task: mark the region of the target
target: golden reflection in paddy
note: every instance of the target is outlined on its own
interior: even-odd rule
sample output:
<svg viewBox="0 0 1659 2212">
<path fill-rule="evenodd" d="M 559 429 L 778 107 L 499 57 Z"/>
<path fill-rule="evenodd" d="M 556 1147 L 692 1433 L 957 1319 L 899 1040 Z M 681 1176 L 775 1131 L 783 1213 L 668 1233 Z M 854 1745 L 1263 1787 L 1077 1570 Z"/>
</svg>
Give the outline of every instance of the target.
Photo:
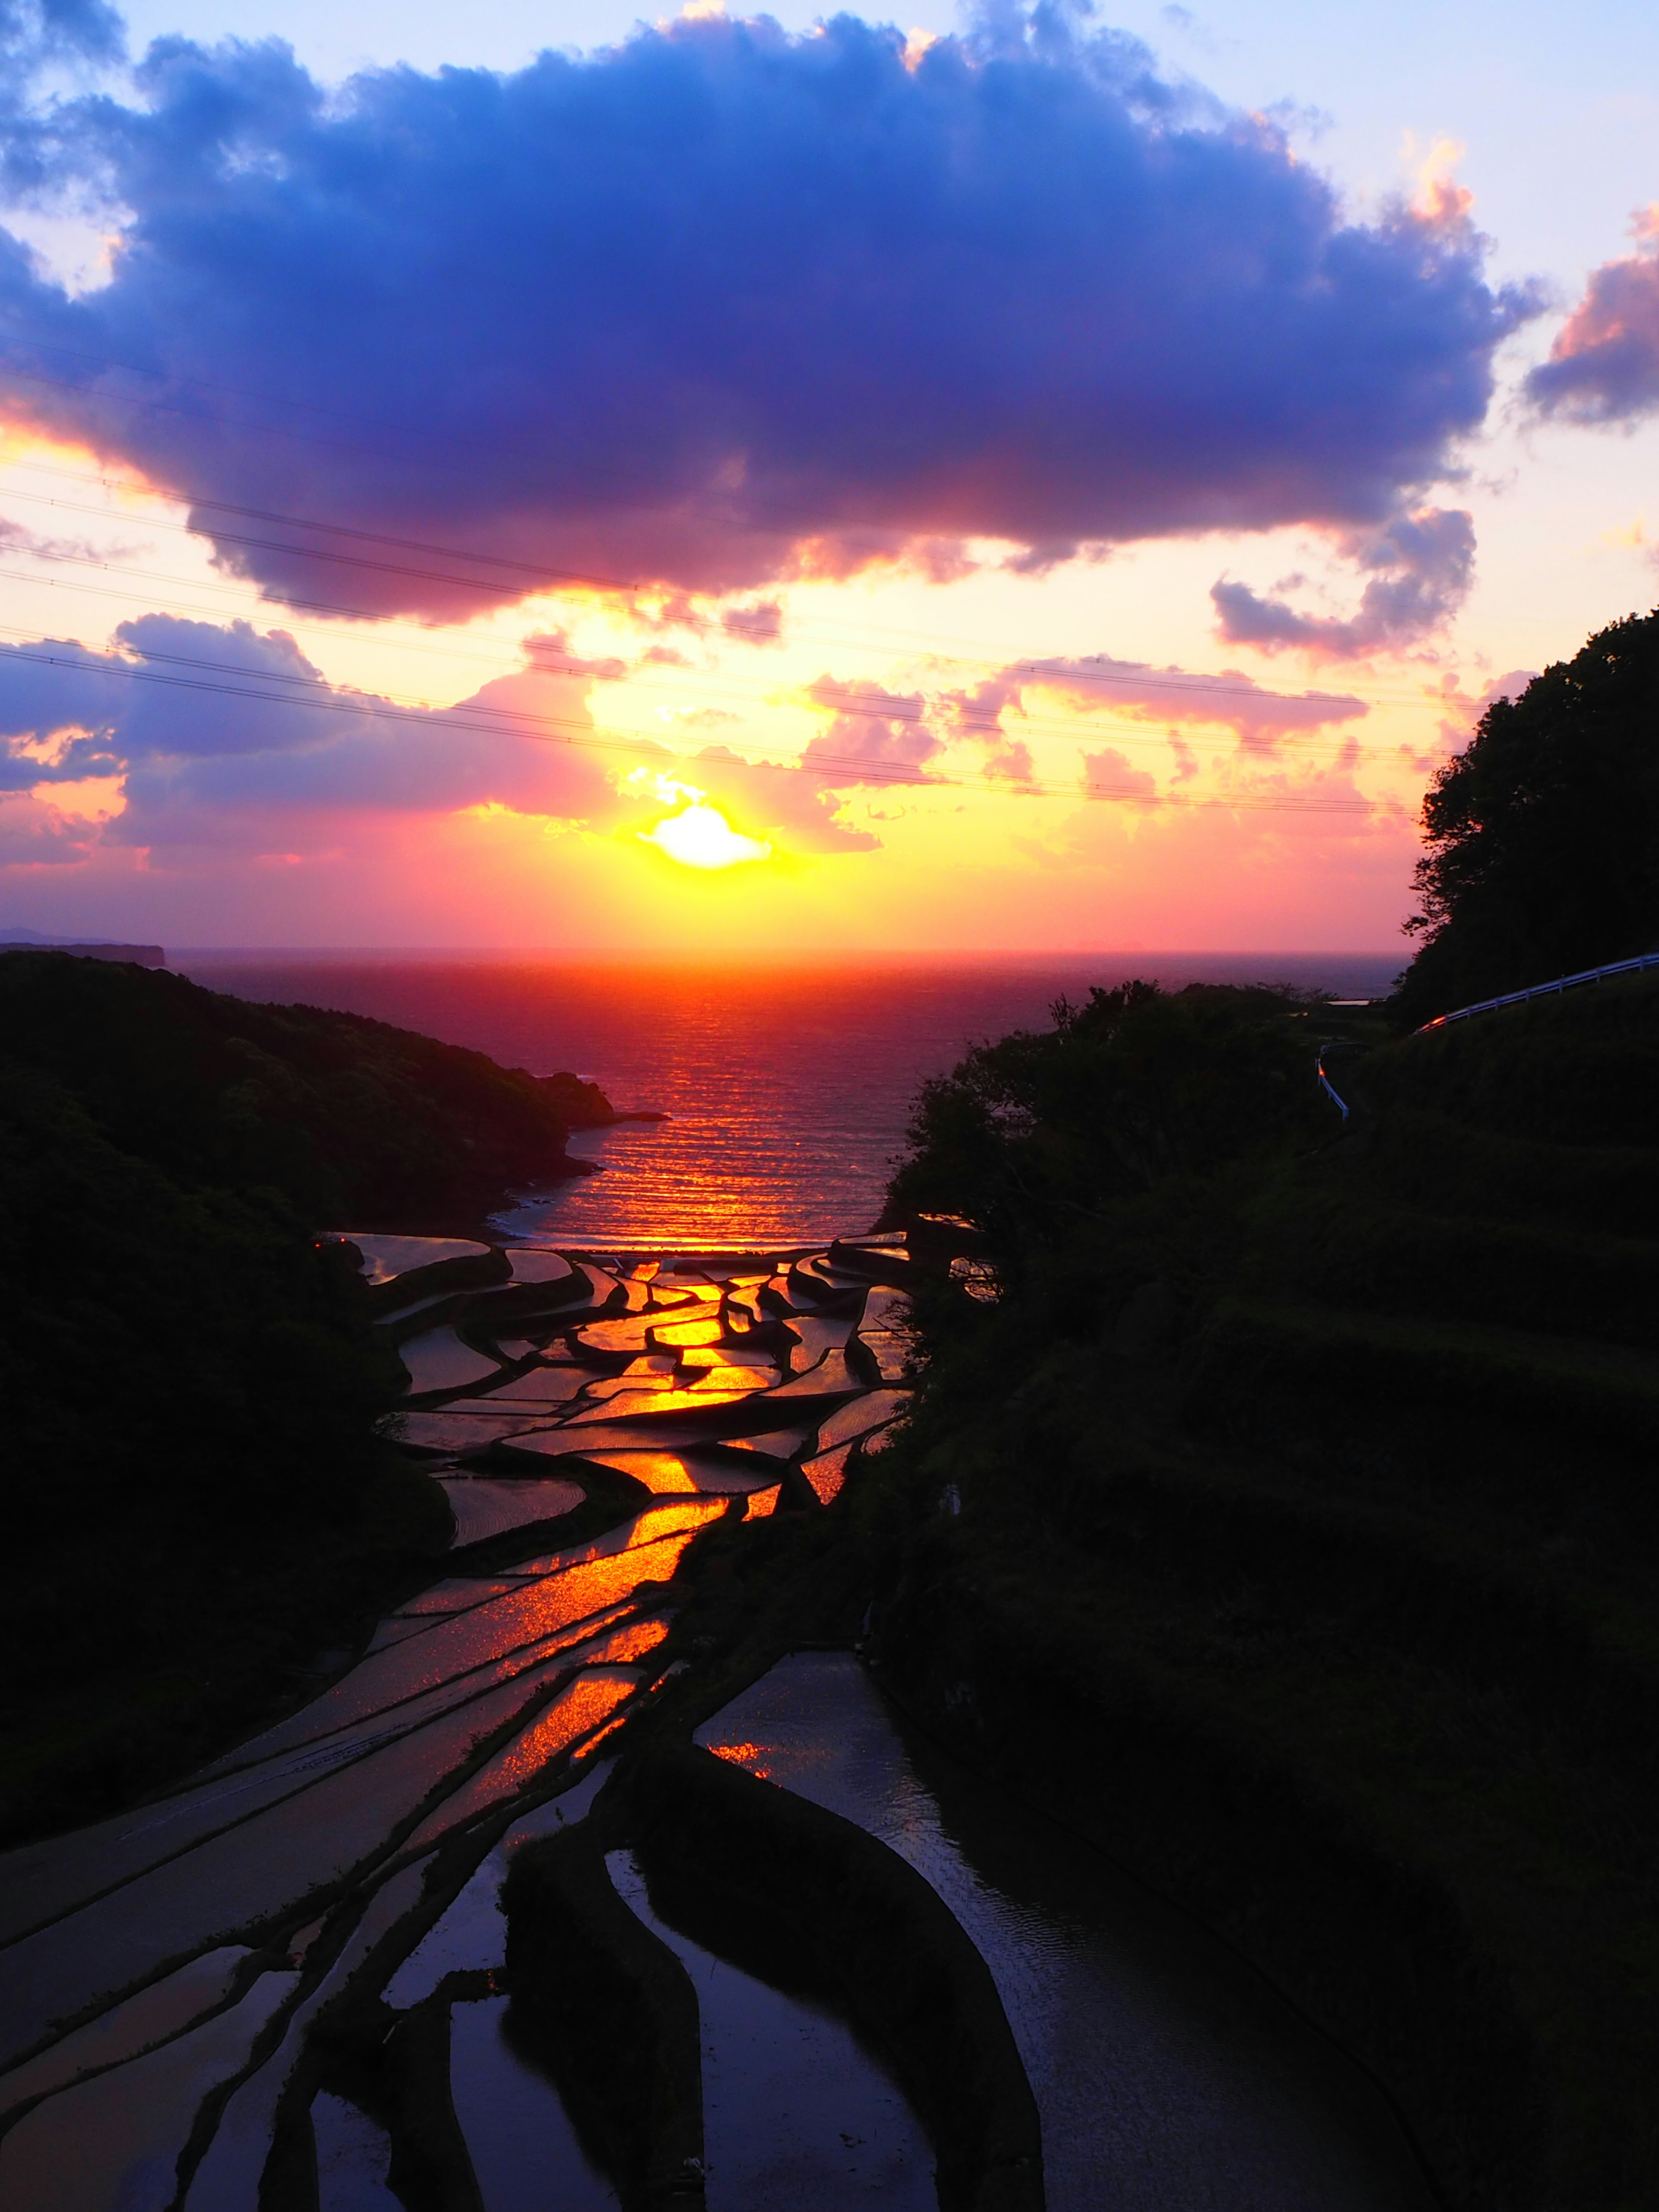
<svg viewBox="0 0 1659 2212">
<path fill-rule="evenodd" d="M 622 1664 L 633 1662 L 647 1655 L 664 1640 L 667 1633 L 667 1623 L 660 1618 L 653 1617 L 628 1624 L 608 1640 L 603 1652 L 595 1656 L 608 1663 Z"/>
<path fill-rule="evenodd" d="M 585 1455 L 597 1463 L 630 1475 L 654 1493 L 663 1495 L 698 1493 L 699 1486 L 682 1455 L 672 1452 L 627 1451 L 617 1453 L 594 1452 Z"/>
<path fill-rule="evenodd" d="M 770 1768 L 760 1762 L 768 1755 L 763 1747 L 750 1741 L 729 1744 L 710 1744 L 706 1747 L 714 1755 L 744 1768 L 758 1778 L 769 1778 Z"/>
<path fill-rule="evenodd" d="M 599 1747 L 612 1735 L 627 1725 L 629 1716 L 623 1714 L 607 1721 L 591 1739 L 582 1745 L 573 1756 L 572 1767 L 590 1761 Z"/>
<path fill-rule="evenodd" d="M 638 1686 L 633 1677 L 585 1673 L 568 1686 L 508 1749 L 491 1771 L 491 1783 L 501 1794 L 524 1786 L 552 1757 L 610 1717 L 615 1707 Z"/>
<path fill-rule="evenodd" d="M 844 1482 L 847 1463 L 853 1446 L 849 1443 L 842 1445 L 805 1463 L 802 1470 L 823 1505 L 829 1505 L 839 1492 Z"/>
<path fill-rule="evenodd" d="M 687 1347 L 711 1346 L 718 1344 L 723 1334 L 722 1325 L 717 1316 L 691 1320 L 664 1323 L 653 1328 L 651 1334 L 656 1343 L 664 1346 Z"/>
<path fill-rule="evenodd" d="M 762 1352 L 707 1345 L 687 1348 L 680 1365 L 686 1373 L 700 1373 L 702 1380 L 692 1387 L 708 1389 L 717 1376 L 730 1382 L 744 1381 L 762 1389 L 781 1376 L 776 1364 Z"/>
<path fill-rule="evenodd" d="M 641 1513 L 635 1527 L 651 1531 L 647 1540 L 605 1556 L 592 1555 L 562 1573 L 553 1572 L 534 1587 L 526 1613 L 533 1634 L 538 1611 L 544 1611 L 544 1625 L 538 1632 L 549 1633 L 574 1620 L 625 1601 L 642 1581 L 665 1582 L 672 1577 L 684 1548 L 696 1530 L 726 1510 L 729 1502 L 723 1497 L 689 1498 Z"/>
<path fill-rule="evenodd" d="M 632 1669 L 605 1670 L 597 1668 L 580 1673 L 514 1741 L 435 1810 L 410 1841 L 418 1848 L 490 1805 L 524 1789 L 552 1759 L 600 1727 L 639 1685 Z"/>
<path fill-rule="evenodd" d="M 649 1389 L 632 1388 L 574 1417 L 566 1425 L 567 1431 L 599 1423 L 626 1420 L 635 1413 L 659 1415 L 689 1408 L 704 1409 L 711 1406 L 735 1402 L 752 1394 L 750 1390 L 729 1388 L 708 1389 L 700 1384 L 691 1389 Z"/>
<path fill-rule="evenodd" d="M 775 1486 L 768 1489 L 751 1493 L 747 1501 L 744 1519 L 757 1519 L 771 1516 L 775 1511 L 780 1496 L 781 1486 Z"/>
</svg>

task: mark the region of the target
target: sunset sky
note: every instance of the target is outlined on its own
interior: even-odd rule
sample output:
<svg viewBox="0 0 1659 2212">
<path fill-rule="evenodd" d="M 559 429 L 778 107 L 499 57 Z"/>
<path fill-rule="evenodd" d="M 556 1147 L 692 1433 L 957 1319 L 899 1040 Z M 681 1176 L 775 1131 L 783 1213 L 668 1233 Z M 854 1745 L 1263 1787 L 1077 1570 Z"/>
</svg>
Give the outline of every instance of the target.
<svg viewBox="0 0 1659 2212">
<path fill-rule="evenodd" d="M 1124 6 L 909 5 L 905 18 L 729 17 L 703 0 L 653 25 L 605 0 L 462 10 L 286 0 L 0 0 L 0 927 L 207 945 L 836 949 L 1386 948 L 1401 943 L 1423 786 L 1488 699 L 1659 596 L 1659 15 L 1635 4 Z"/>
</svg>

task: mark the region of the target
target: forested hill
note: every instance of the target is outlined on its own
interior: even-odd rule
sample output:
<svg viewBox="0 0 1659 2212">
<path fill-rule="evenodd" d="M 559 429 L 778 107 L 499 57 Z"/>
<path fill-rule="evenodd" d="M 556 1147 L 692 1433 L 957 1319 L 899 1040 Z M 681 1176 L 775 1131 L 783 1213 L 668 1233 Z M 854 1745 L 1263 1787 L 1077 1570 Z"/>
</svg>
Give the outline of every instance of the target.
<svg viewBox="0 0 1659 2212">
<path fill-rule="evenodd" d="M 983 1048 L 923 1094 L 894 1214 L 953 1213 L 983 1224 L 982 1280 L 941 1285 L 916 1316 L 932 1363 L 915 1421 L 850 1502 L 865 1518 L 881 1665 L 968 1758 L 995 1767 L 1222 1929 L 1387 2082 L 1410 2120 L 1449 2203 L 1486 2212 L 1614 2212 L 1659 2202 L 1659 1881 L 1651 1842 L 1659 1823 L 1659 985 L 1643 976 L 1392 1042 L 1381 1021 L 1224 990 L 1099 992 L 1048 1031 Z M 1328 1037 L 1349 1122 L 1315 1085 L 1315 1046 Z"/>
<path fill-rule="evenodd" d="M 612 1109 L 598 1086 L 566 1074 L 543 1079 L 500 1066 L 487 1056 L 359 1016 L 301 1006 L 265 1006 L 208 991 L 175 975 L 27 951 L 0 956 L 0 1057 L 35 1068 L 66 1086 L 112 1145 L 193 1184 L 278 1190 L 315 1224 L 411 1230 L 467 1226 L 513 1185 L 544 1182 L 569 1172 L 563 1146 L 569 1129 L 609 1122 Z"/>
</svg>

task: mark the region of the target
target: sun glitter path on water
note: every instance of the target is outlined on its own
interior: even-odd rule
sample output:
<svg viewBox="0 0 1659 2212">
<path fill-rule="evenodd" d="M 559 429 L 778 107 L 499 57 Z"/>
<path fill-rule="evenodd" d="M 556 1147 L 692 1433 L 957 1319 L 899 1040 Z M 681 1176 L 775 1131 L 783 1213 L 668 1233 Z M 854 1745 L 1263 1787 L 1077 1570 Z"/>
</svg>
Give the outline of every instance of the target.
<svg viewBox="0 0 1659 2212">
<path fill-rule="evenodd" d="M 734 830 L 719 809 L 708 804 L 702 790 L 665 778 L 653 778 L 657 796 L 666 805 L 684 800 L 683 811 L 658 823 L 651 830 L 635 833 L 642 842 L 650 842 L 678 863 L 706 870 L 716 870 L 770 857 L 772 846 Z"/>
</svg>

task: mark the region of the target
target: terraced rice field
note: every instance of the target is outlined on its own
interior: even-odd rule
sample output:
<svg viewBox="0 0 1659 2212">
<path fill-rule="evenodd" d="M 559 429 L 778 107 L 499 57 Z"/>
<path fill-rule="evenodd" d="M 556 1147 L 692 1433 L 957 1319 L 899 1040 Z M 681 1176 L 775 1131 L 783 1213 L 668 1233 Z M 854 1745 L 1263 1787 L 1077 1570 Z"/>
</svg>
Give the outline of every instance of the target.
<svg viewBox="0 0 1659 2212">
<path fill-rule="evenodd" d="M 708 1260 L 514 1254 L 507 1276 L 406 1310 L 398 1276 L 477 1254 L 382 1238 L 364 1256 L 417 1401 L 388 1426 L 444 1486 L 455 1522 L 453 1571 L 408 1597 L 311 1699 L 162 1798 L 0 1860 L 0 2200 L 13 2212 L 359 2212 L 399 2204 L 504 2212 L 707 2203 L 722 2212 L 820 2212 L 993 2202 L 1009 2211 L 1223 2205 L 1233 2212 L 1393 2212 L 1423 2202 L 1388 2121 L 1258 1987 L 1115 1877 L 1094 1884 L 1116 1934 L 1089 1925 L 1087 1875 L 1006 1806 L 981 1836 L 939 1794 L 850 1652 L 785 1660 L 665 1757 L 635 1726 L 699 1681 L 697 1643 L 672 1659 L 677 1566 L 696 1535 L 720 1520 L 824 1513 L 908 1406 L 902 1294 L 902 1249 Z M 819 1858 L 835 1869 L 844 1925 L 791 1892 Z M 616 1760 L 633 1731 L 646 1746 L 632 1791 Z M 891 1990 L 859 1961 L 881 1927 Z M 781 1885 L 765 1877 L 777 1822 Z"/>
</svg>

